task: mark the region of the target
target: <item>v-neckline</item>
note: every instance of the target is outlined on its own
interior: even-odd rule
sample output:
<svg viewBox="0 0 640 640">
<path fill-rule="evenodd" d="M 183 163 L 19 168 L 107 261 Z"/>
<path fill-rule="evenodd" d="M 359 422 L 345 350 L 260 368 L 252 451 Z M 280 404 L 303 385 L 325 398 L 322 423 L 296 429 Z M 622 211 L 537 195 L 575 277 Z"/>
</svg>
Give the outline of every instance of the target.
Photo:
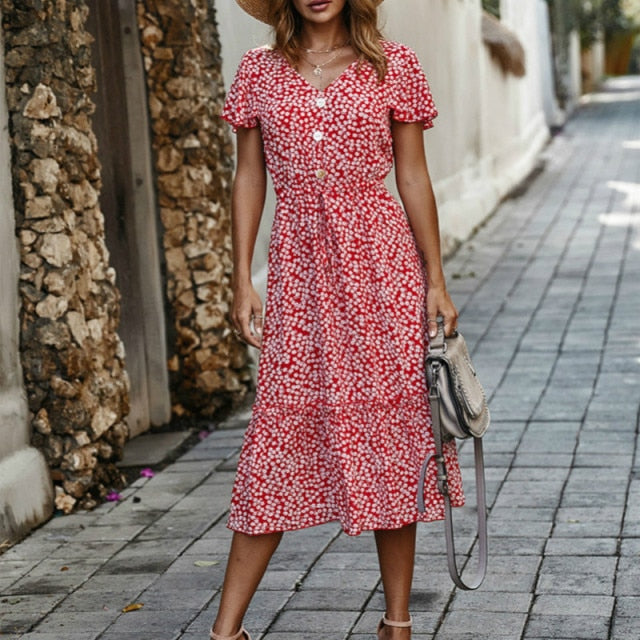
<svg viewBox="0 0 640 640">
<path fill-rule="evenodd" d="M 297 69 L 293 67 L 285 57 L 281 55 L 280 57 L 283 63 L 293 74 L 296 77 L 308 88 L 320 94 L 325 94 L 330 89 L 348 73 L 350 69 L 358 63 L 360 59 L 356 58 L 350 63 L 323 89 L 318 88 L 309 82 Z"/>
</svg>

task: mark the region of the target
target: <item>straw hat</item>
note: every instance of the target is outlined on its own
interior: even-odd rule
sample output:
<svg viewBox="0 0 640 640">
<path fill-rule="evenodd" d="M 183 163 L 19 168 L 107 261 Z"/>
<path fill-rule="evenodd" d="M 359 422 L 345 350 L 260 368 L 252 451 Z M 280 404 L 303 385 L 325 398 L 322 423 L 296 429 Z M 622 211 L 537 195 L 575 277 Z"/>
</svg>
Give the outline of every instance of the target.
<svg viewBox="0 0 640 640">
<path fill-rule="evenodd" d="M 265 23 L 270 24 L 268 17 L 268 6 L 269 0 L 236 0 L 240 7 L 253 17 Z M 378 5 L 384 0 L 374 0 L 375 4 Z"/>
</svg>

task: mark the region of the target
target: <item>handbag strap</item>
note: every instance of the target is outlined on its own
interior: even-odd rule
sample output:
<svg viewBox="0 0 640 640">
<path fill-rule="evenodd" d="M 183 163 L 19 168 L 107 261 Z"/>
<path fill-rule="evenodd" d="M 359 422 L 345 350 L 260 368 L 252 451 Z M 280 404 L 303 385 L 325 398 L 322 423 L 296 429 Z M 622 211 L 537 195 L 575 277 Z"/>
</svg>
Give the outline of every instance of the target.
<svg viewBox="0 0 640 640">
<path fill-rule="evenodd" d="M 474 438 L 474 448 L 475 470 L 477 501 L 477 515 L 479 552 L 478 567 L 474 579 L 468 583 L 463 580 L 457 567 L 453 526 L 452 511 L 447 481 L 447 474 L 443 452 L 443 441 L 440 420 L 440 396 L 436 375 L 430 389 L 429 394 L 432 417 L 432 427 L 436 452 L 429 455 L 423 463 L 420 475 L 418 489 L 418 508 L 421 512 L 425 512 L 424 495 L 424 488 L 428 465 L 433 457 L 436 463 L 438 487 L 444 498 L 445 517 L 444 521 L 449 573 L 455 585 L 464 590 L 473 590 L 478 588 L 485 578 L 488 560 L 488 547 L 486 493 L 482 438 Z"/>
<path fill-rule="evenodd" d="M 437 332 L 435 336 L 429 338 L 428 349 L 430 354 L 437 355 L 443 354 L 446 350 L 446 346 L 444 330 L 444 320 L 442 316 L 438 316 L 436 319 L 437 325 Z"/>
</svg>

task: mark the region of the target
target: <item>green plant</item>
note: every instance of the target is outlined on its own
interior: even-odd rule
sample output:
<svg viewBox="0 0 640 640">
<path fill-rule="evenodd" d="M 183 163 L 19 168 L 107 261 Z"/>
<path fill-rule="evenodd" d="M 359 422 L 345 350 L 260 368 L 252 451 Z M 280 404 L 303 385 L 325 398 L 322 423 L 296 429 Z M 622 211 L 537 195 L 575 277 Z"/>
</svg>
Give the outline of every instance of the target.
<svg viewBox="0 0 640 640">
<path fill-rule="evenodd" d="M 576 22 L 575 26 L 579 29 L 582 46 L 586 48 L 592 45 L 602 33 L 608 42 L 617 34 L 632 31 L 638 28 L 636 20 L 640 18 L 640 10 L 638 6 L 638 0 L 573 0 L 572 4 Z"/>
<path fill-rule="evenodd" d="M 493 15 L 497 18 L 500 18 L 500 0 L 482 0 L 482 6 L 484 10 Z"/>
<path fill-rule="evenodd" d="M 576 25 L 580 34 L 581 45 L 584 50 L 592 46 L 600 36 L 603 30 L 601 8 L 600 7 L 602 0 L 587 0 L 576 3 L 576 14 L 577 12 Z"/>
<path fill-rule="evenodd" d="M 623 0 L 601 0 L 601 11 L 603 28 L 606 36 L 609 37 L 618 32 L 629 31 L 633 30 L 635 25 L 630 17 L 625 11 L 623 5 Z"/>
</svg>

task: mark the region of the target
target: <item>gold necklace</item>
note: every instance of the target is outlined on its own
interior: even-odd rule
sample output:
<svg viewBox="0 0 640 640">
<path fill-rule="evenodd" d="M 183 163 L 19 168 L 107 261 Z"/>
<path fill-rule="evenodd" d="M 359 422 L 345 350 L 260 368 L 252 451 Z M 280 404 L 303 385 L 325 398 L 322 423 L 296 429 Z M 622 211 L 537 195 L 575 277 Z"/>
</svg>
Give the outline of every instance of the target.
<svg viewBox="0 0 640 640">
<path fill-rule="evenodd" d="M 322 78 L 323 68 L 337 59 L 340 54 L 339 51 L 326 61 L 324 63 L 318 64 L 312 62 L 306 57 L 302 56 L 307 63 L 313 67 L 313 72 L 312 70 L 313 75 L 319 78 Z"/>
<path fill-rule="evenodd" d="M 316 50 L 305 48 L 304 49 L 307 54 L 325 54 L 330 53 L 338 49 L 346 47 L 350 43 L 347 40 L 346 42 L 334 45 L 334 46 L 328 49 L 320 50 Z"/>
</svg>

